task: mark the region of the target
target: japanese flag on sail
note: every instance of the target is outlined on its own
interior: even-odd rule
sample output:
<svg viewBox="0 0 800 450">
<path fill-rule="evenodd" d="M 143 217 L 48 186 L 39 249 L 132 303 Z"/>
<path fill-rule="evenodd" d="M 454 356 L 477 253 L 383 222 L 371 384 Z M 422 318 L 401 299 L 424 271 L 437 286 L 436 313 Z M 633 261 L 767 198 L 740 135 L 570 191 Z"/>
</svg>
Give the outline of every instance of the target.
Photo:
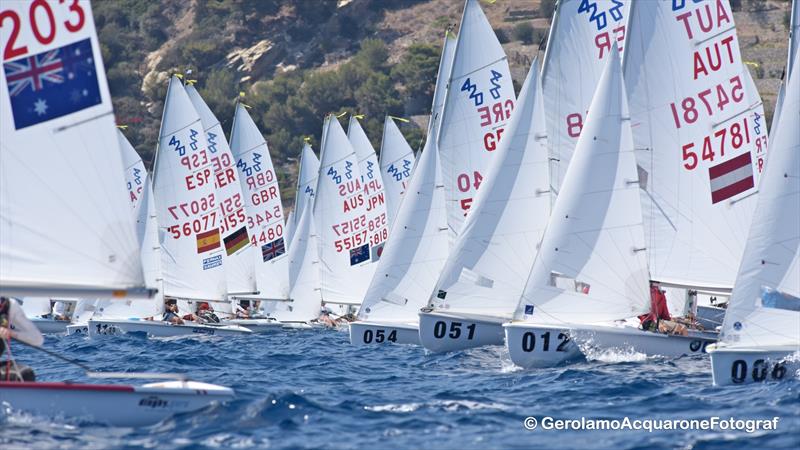
<svg viewBox="0 0 800 450">
<path fill-rule="evenodd" d="M 98 104 L 102 103 L 91 42 L 91 38 L 57 48 L 4 63 L 3 68 L 6 77 L 15 128 L 20 129 L 73 113 Z"/>
<path fill-rule="evenodd" d="M 754 187 L 754 175 L 752 165 L 752 159 L 749 151 L 715 166 L 709 168 L 710 187 L 712 198 L 712 204 L 718 203 L 750 189 Z"/>
</svg>

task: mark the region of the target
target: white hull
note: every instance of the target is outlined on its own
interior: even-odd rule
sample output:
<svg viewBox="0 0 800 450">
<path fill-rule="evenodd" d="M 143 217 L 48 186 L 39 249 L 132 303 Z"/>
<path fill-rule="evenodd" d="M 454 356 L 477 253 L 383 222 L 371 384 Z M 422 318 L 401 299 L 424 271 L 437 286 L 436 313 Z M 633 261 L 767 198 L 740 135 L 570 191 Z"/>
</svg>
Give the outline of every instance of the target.
<svg viewBox="0 0 800 450">
<path fill-rule="evenodd" d="M 39 318 L 31 318 L 30 320 L 34 323 L 41 333 L 46 334 L 65 334 L 67 330 L 67 326 L 71 323 L 68 321 L 60 321 L 51 319 Z"/>
<path fill-rule="evenodd" d="M 198 410 L 214 403 L 230 400 L 234 397 L 234 390 L 206 383 L 173 381 L 169 382 L 148 384 L 143 386 L 78 384 L 68 383 L 16 382 L 0 382 L 0 403 L 7 403 L 14 409 L 37 415 L 70 420 L 83 420 L 106 423 L 115 426 L 127 426 L 134 427 L 151 425 L 175 414 Z"/>
<path fill-rule="evenodd" d="M 419 312 L 420 321 L 419 328 L 419 335 L 420 341 L 425 348 L 434 352 L 446 352 L 490 345 L 502 345 L 504 341 L 503 319 L 495 317 L 457 315 L 440 311 L 428 312 Z"/>
<path fill-rule="evenodd" d="M 300 330 L 321 329 L 326 327 L 321 324 L 315 323 L 301 322 L 280 322 L 282 328 L 289 330 Z"/>
<path fill-rule="evenodd" d="M 263 333 L 267 333 L 280 330 L 284 327 L 281 323 L 274 320 L 266 319 L 233 319 L 229 320 L 224 320 L 220 323 L 224 325 L 232 325 L 244 327 L 258 334 Z"/>
<path fill-rule="evenodd" d="M 742 348 L 728 347 L 721 343 L 708 346 L 708 352 L 711 358 L 713 383 L 717 386 L 722 386 L 736 384 L 745 384 L 769 381 L 778 381 L 786 379 L 796 379 L 800 370 L 800 347 L 752 348 Z"/>
<path fill-rule="evenodd" d="M 349 324 L 349 329 L 350 341 L 352 345 L 360 346 L 382 344 L 406 344 L 421 345 L 419 334 L 419 328 L 417 324 L 409 323 L 387 322 L 357 321 Z"/>
<path fill-rule="evenodd" d="M 90 319 L 88 326 L 89 336 L 108 335 L 119 335 L 129 333 L 143 333 L 151 337 L 165 337 L 201 335 L 230 336 L 248 334 L 252 333 L 250 329 L 234 325 L 204 325 L 187 323 L 183 325 L 177 325 L 161 321 L 155 321 L 120 319 Z"/>
<path fill-rule="evenodd" d="M 72 324 L 66 327 L 66 335 L 88 336 L 88 324 L 84 323 L 85 324 Z"/>
<path fill-rule="evenodd" d="M 571 330 L 571 336 L 584 351 L 588 348 L 604 351 L 609 350 L 625 352 L 631 351 L 649 356 L 676 357 L 687 355 L 706 353 L 706 345 L 716 342 L 719 334 L 712 332 L 702 332 L 690 331 L 689 336 L 670 335 L 642 330 L 631 326 L 591 325 L 582 325 Z"/>
<path fill-rule="evenodd" d="M 506 344 L 512 362 L 519 367 L 530 368 L 550 367 L 568 363 L 583 359 L 583 354 L 577 345 L 570 338 L 571 332 L 568 328 L 556 326 L 538 325 L 527 323 L 510 323 L 504 325 Z"/>
</svg>

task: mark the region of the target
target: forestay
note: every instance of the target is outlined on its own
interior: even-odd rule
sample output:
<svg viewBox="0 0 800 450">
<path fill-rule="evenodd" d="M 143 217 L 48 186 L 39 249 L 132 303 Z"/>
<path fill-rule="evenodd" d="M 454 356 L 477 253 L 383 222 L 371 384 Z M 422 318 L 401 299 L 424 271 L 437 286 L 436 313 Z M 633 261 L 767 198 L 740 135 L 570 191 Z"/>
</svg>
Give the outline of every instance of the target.
<svg viewBox="0 0 800 450">
<path fill-rule="evenodd" d="M 624 61 L 625 80 L 630 106 L 639 173 L 650 271 L 653 279 L 686 286 L 730 287 L 733 283 L 755 205 L 757 180 L 765 161 L 756 151 L 756 137 L 751 133 L 753 118 L 732 12 L 726 0 L 693 1 L 676 0 L 661 2 L 634 2 L 631 7 Z"/>
<path fill-rule="evenodd" d="M 2 2 L 3 21 L 0 45 L 5 49 L 0 77 L 0 181 L 0 294 L 14 296 L 37 295 L 130 295 L 144 286 L 138 243 L 124 182 L 124 170 L 114 123 L 113 111 L 90 5 L 86 2 L 40 2 L 35 8 L 28 2 Z M 46 73 L 31 75 L 32 66 L 49 67 Z"/>
<path fill-rule="evenodd" d="M 287 248 L 284 232 L 284 218 L 279 186 L 267 144 L 243 103 L 237 103 L 231 133 L 231 150 L 235 161 L 244 198 L 247 224 L 251 242 L 256 248 L 254 253 L 258 294 L 259 299 L 285 299 L 289 295 Z"/>
<path fill-rule="evenodd" d="M 649 310 L 648 272 L 635 160 L 630 122 L 618 54 L 616 49 L 608 59 L 560 192 L 554 203 L 553 210 L 530 276 L 515 313 L 515 318 L 542 323 L 588 323 L 627 318 Z"/>
<path fill-rule="evenodd" d="M 800 151 L 800 74 L 794 73 L 788 79 L 779 128 L 773 131 L 770 160 L 760 185 L 759 200 L 735 286 L 726 313 L 723 325 L 722 340 L 730 345 L 738 347 L 762 347 L 786 345 L 797 346 L 800 341 L 800 267 L 798 263 L 800 248 Z M 793 60 L 798 63 L 798 55 Z"/>
<path fill-rule="evenodd" d="M 200 117 L 208 144 L 208 156 L 212 164 L 217 203 L 219 207 L 220 221 L 220 233 L 224 250 L 223 255 L 228 294 L 244 294 L 257 292 L 255 273 L 255 250 L 251 244 L 248 232 L 245 202 L 238 172 L 235 166 L 236 162 L 224 134 L 221 124 L 192 84 L 187 84 L 185 89 L 195 109 Z"/>
<path fill-rule="evenodd" d="M 313 214 L 318 237 L 322 302 L 359 305 L 375 270 L 375 264 L 371 264 L 371 251 L 376 243 L 372 239 L 374 230 L 380 228 L 381 223 L 367 222 L 367 204 L 357 157 L 337 118 L 330 114 L 324 121 L 320 168 L 313 209 Z"/>
<path fill-rule="evenodd" d="M 515 112 L 506 135 L 501 142 L 474 204 L 456 241 L 431 297 L 431 306 L 440 309 L 483 314 L 510 318 L 528 276 L 550 213 L 551 202 L 546 128 L 538 60 L 534 60 L 520 94 Z"/>
<path fill-rule="evenodd" d="M 404 198 L 400 206 L 392 232 L 392 237 L 387 244 L 358 315 L 360 320 L 379 320 L 417 322 L 419 309 L 424 306 L 429 295 L 447 258 L 448 242 L 444 188 L 442 184 L 435 139 L 428 139 L 418 162 Z"/>
<path fill-rule="evenodd" d="M 383 131 L 381 149 L 380 166 L 386 199 L 386 211 L 388 228 L 390 231 L 409 181 L 414 167 L 415 157 L 413 151 L 392 118 L 386 115 Z"/>
<path fill-rule="evenodd" d="M 448 212 L 448 223 L 452 240 L 460 233 L 467 211 L 473 204 L 474 197 L 480 185 L 513 110 L 515 101 L 515 96 L 506 56 L 491 26 L 479 6 L 477 0 L 467 0 L 462 18 L 447 89 L 438 144 Z"/>
<path fill-rule="evenodd" d="M 170 81 L 164 106 L 159 143 L 155 162 L 153 186 L 156 210 L 161 230 L 160 234 L 164 291 L 164 296 L 184 299 L 223 300 L 227 293 L 225 274 L 222 264 L 224 250 L 219 232 L 220 218 L 217 195 L 214 186 L 214 171 L 201 121 L 190 100 L 181 81 L 173 76 Z"/>
<path fill-rule="evenodd" d="M 427 129 L 427 139 L 438 139 L 439 131 L 441 125 L 442 117 L 445 101 L 447 97 L 447 91 L 454 59 L 457 40 L 449 30 L 446 32 L 439 64 L 432 103 L 431 114 Z"/>
<path fill-rule="evenodd" d="M 389 235 L 389 227 L 386 206 L 385 190 L 380 168 L 376 154 L 366 134 L 355 116 L 351 116 L 348 131 L 348 137 L 359 161 L 359 168 L 361 175 L 361 180 L 365 195 L 364 199 L 366 203 L 366 220 L 370 243 L 370 262 L 374 263 L 379 260 L 385 243 Z"/>
<path fill-rule="evenodd" d="M 547 117 L 548 143 L 551 158 L 551 180 L 554 190 L 558 190 L 563 180 L 599 79 L 605 66 L 604 62 L 615 44 L 622 49 L 624 45 L 630 2 L 617 0 L 598 0 L 590 2 L 583 0 L 561 0 L 557 4 L 549 34 L 542 70 L 542 79 L 545 109 Z"/>
</svg>

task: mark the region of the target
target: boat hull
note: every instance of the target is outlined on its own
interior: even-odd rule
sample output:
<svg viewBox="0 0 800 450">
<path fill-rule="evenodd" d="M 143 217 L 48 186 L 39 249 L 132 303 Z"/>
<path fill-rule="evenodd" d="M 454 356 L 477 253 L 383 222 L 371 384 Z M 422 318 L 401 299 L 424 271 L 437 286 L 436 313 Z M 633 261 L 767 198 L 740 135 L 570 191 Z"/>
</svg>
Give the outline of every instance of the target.
<svg viewBox="0 0 800 450">
<path fill-rule="evenodd" d="M 234 325 L 226 325 L 218 326 L 194 324 L 177 325 L 161 321 L 132 320 L 120 319 L 90 319 L 88 326 L 89 336 L 93 337 L 101 335 L 120 335 L 130 333 L 142 333 L 152 337 L 164 337 L 210 335 L 219 336 L 238 336 L 252 333 L 250 329 Z"/>
<path fill-rule="evenodd" d="M 50 319 L 40 318 L 30 318 L 31 322 L 34 323 L 41 333 L 46 334 L 65 334 L 67 330 L 67 326 L 71 323 L 68 321 L 62 321 Z"/>
<path fill-rule="evenodd" d="M 362 346 L 388 344 L 404 344 L 421 345 L 418 326 L 412 323 L 386 322 L 360 321 L 349 323 L 349 332 L 351 345 Z"/>
<path fill-rule="evenodd" d="M 482 316 L 457 315 L 438 311 L 427 312 L 422 310 L 419 315 L 420 319 L 419 328 L 419 340 L 425 348 L 433 352 L 446 352 L 491 345 L 503 345 L 504 339 L 504 333 L 502 325 L 505 320 L 501 318 Z"/>
<path fill-rule="evenodd" d="M 72 335 L 81 336 L 88 336 L 88 324 L 84 323 L 85 324 L 72 324 L 66 327 L 66 334 L 72 336 Z"/>
<path fill-rule="evenodd" d="M 512 362 L 519 367 L 530 368 L 552 367 L 576 361 L 583 359 L 583 354 L 580 349 L 571 338 L 571 332 L 568 328 L 548 325 L 537 325 L 529 323 L 508 323 L 503 326 L 505 334 L 506 345 Z"/>
<path fill-rule="evenodd" d="M 707 346 L 717 340 L 719 334 L 712 332 L 703 332 L 691 331 L 689 336 L 670 335 L 648 331 L 630 326 L 621 326 L 583 325 L 579 328 L 574 328 L 571 332 L 572 337 L 585 352 L 587 348 L 591 348 L 602 351 L 610 350 L 625 352 L 631 351 L 649 356 L 676 357 L 697 354 L 705 354 Z"/>
<path fill-rule="evenodd" d="M 281 323 L 274 320 L 264 319 L 233 319 L 229 320 L 224 320 L 220 323 L 224 325 L 234 325 L 244 327 L 255 333 L 259 334 L 272 332 L 281 330 L 283 326 Z"/>
<path fill-rule="evenodd" d="M 741 384 L 747 384 L 798 378 L 798 371 L 800 371 L 800 348 L 796 347 L 775 348 L 769 349 L 728 347 L 722 344 L 716 344 L 708 346 L 708 352 L 711 358 L 713 385 L 718 386 Z"/>
<path fill-rule="evenodd" d="M 725 315 L 726 309 L 713 306 L 704 306 L 702 305 L 697 307 L 697 315 L 696 319 L 698 323 L 708 330 L 713 330 L 722 325 Z"/>
<path fill-rule="evenodd" d="M 28 382 L 0 382 L 0 403 L 7 403 L 12 409 L 49 417 L 105 423 L 110 425 L 135 427 L 151 425 L 175 414 L 195 411 L 211 404 L 231 400 L 234 396 L 234 391 L 228 388 L 204 383 L 175 381 L 142 386 Z"/>
</svg>

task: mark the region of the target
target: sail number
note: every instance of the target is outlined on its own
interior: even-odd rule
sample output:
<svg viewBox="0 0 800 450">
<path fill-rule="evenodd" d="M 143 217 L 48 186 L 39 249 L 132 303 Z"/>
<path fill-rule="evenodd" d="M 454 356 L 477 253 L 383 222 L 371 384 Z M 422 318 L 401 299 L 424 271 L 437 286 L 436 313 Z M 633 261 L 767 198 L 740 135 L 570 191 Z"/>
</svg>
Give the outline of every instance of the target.
<svg viewBox="0 0 800 450">
<path fill-rule="evenodd" d="M 363 342 L 366 344 L 372 343 L 374 339 L 374 343 L 382 343 L 386 341 L 391 342 L 397 342 L 397 330 L 393 330 L 387 335 L 385 329 L 376 329 L 373 333 L 373 330 L 368 329 L 363 332 Z"/>
<path fill-rule="evenodd" d="M 178 239 L 182 236 L 191 236 L 195 234 L 207 231 L 211 229 L 217 228 L 216 222 L 217 216 L 216 211 L 210 211 L 210 212 L 197 219 L 190 220 L 181 224 L 177 224 L 167 227 L 167 229 L 172 235 L 173 239 Z"/>
<path fill-rule="evenodd" d="M 726 151 L 726 144 L 735 151 L 740 148 L 745 144 L 751 143 L 750 131 L 747 117 L 745 117 L 739 122 L 735 122 L 728 127 L 724 127 L 704 137 L 701 142 L 690 142 L 682 146 L 682 155 L 685 169 L 689 170 L 693 170 L 697 167 L 700 160 L 713 162 L 717 156 L 724 158 Z M 759 160 L 759 171 L 761 171 L 763 164 L 763 160 Z"/>
<path fill-rule="evenodd" d="M 215 194 L 211 193 L 208 195 L 198 200 L 167 207 L 168 210 L 174 219 L 178 220 L 182 217 L 191 217 L 204 212 L 212 210 L 216 207 Z M 180 216 L 176 213 L 179 212 L 183 214 Z"/>
<path fill-rule="evenodd" d="M 437 321 L 434 326 L 433 334 L 436 339 L 441 339 L 447 336 L 452 339 L 459 339 L 462 335 L 462 322 L 450 322 L 449 333 L 448 332 L 447 323 L 443 321 Z M 467 340 L 472 340 L 474 337 L 476 326 L 474 323 L 465 327 L 467 331 L 466 336 Z"/>
<path fill-rule="evenodd" d="M 533 332 L 527 332 L 523 334 L 521 346 L 524 352 L 533 352 L 536 347 L 536 334 Z M 559 333 L 558 336 L 559 344 L 555 347 L 555 351 L 560 352 L 566 352 L 567 350 L 566 346 L 570 341 L 569 335 L 565 333 Z M 547 352 L 551 350 L 550 342 L 551 338 L 551 333 L 550 331 L 540 334 L 541 340 L 541 351 Z"/>
<path fill-rule="evenodd" d="M 732 382 L 737 384 L 745 382 L 749 374 L 753 382 L 762 382 L 767 380 L 768 376 L 773 380 L 780 380 L 785 377 L 787 370 L 785 366 L 785 362 L 780 362 L 771 366 L 769 362 L 762 359 L 758 359 L 754 361 L 752 369 L 748 375 L 748 365 L 746 361 L 742 360 L 737 360 L 733 362 L 731 369 L 731 376 Z"/>
<path fill-rule="evenodd" d="M 386 225 L 386 213 L 381 213 L 380 215 L 370 220 L 367 220 L 366 215 L 362 215 L 351 220 L 337 224 L 332 225 L 333 230 L 338 236 L 345 235 L 365 229 L 370 232 L 377 230 Z"/>
<path fill-rule="evenodd" d="M 38 43 L 42 45 L 50 45 L 54 40 L 61 24 L 70 34 L 80 31 L 85 24 L 86 12 L 80 5 L 78 0 L 59 0 L 58 4 L 66 4 L 67 10 L 67 20 L 57 21 L 56 16 L 51 6 L 54 1 L 49 2 L 44 0 L 33 0 L 30 4 L 28 10 L 28 20 L 32 34 Z M 10 23 L 11 27 L 8 40 L 3 51 L 3 57 L 4 61 L 29 54 L 28 46 L 17 43 L 22 27 L 22 21 L 18 13 L 13 10 L 2 10 L 0 14 L 0 27 L 3 27 L 6 23 Z"/>
<path fill-rule="evenodd" d="M 741 78 L 737 75 L 729 80 L 729 87 L 723 84 L 719 84 L 713 88 L 706 89 L 700 92 L 696 95 L 688 96 L 678 103 L 669 103 L 676 128 L 680 129 L 684 125 L 689 125 L 695 123 L 700 117 L 703 112 L 709 117 L 713 116 L 717 111 L 722 112 L 731 101 L 738 103 L 742 102 L 745 96 Z"/>
</svg>

